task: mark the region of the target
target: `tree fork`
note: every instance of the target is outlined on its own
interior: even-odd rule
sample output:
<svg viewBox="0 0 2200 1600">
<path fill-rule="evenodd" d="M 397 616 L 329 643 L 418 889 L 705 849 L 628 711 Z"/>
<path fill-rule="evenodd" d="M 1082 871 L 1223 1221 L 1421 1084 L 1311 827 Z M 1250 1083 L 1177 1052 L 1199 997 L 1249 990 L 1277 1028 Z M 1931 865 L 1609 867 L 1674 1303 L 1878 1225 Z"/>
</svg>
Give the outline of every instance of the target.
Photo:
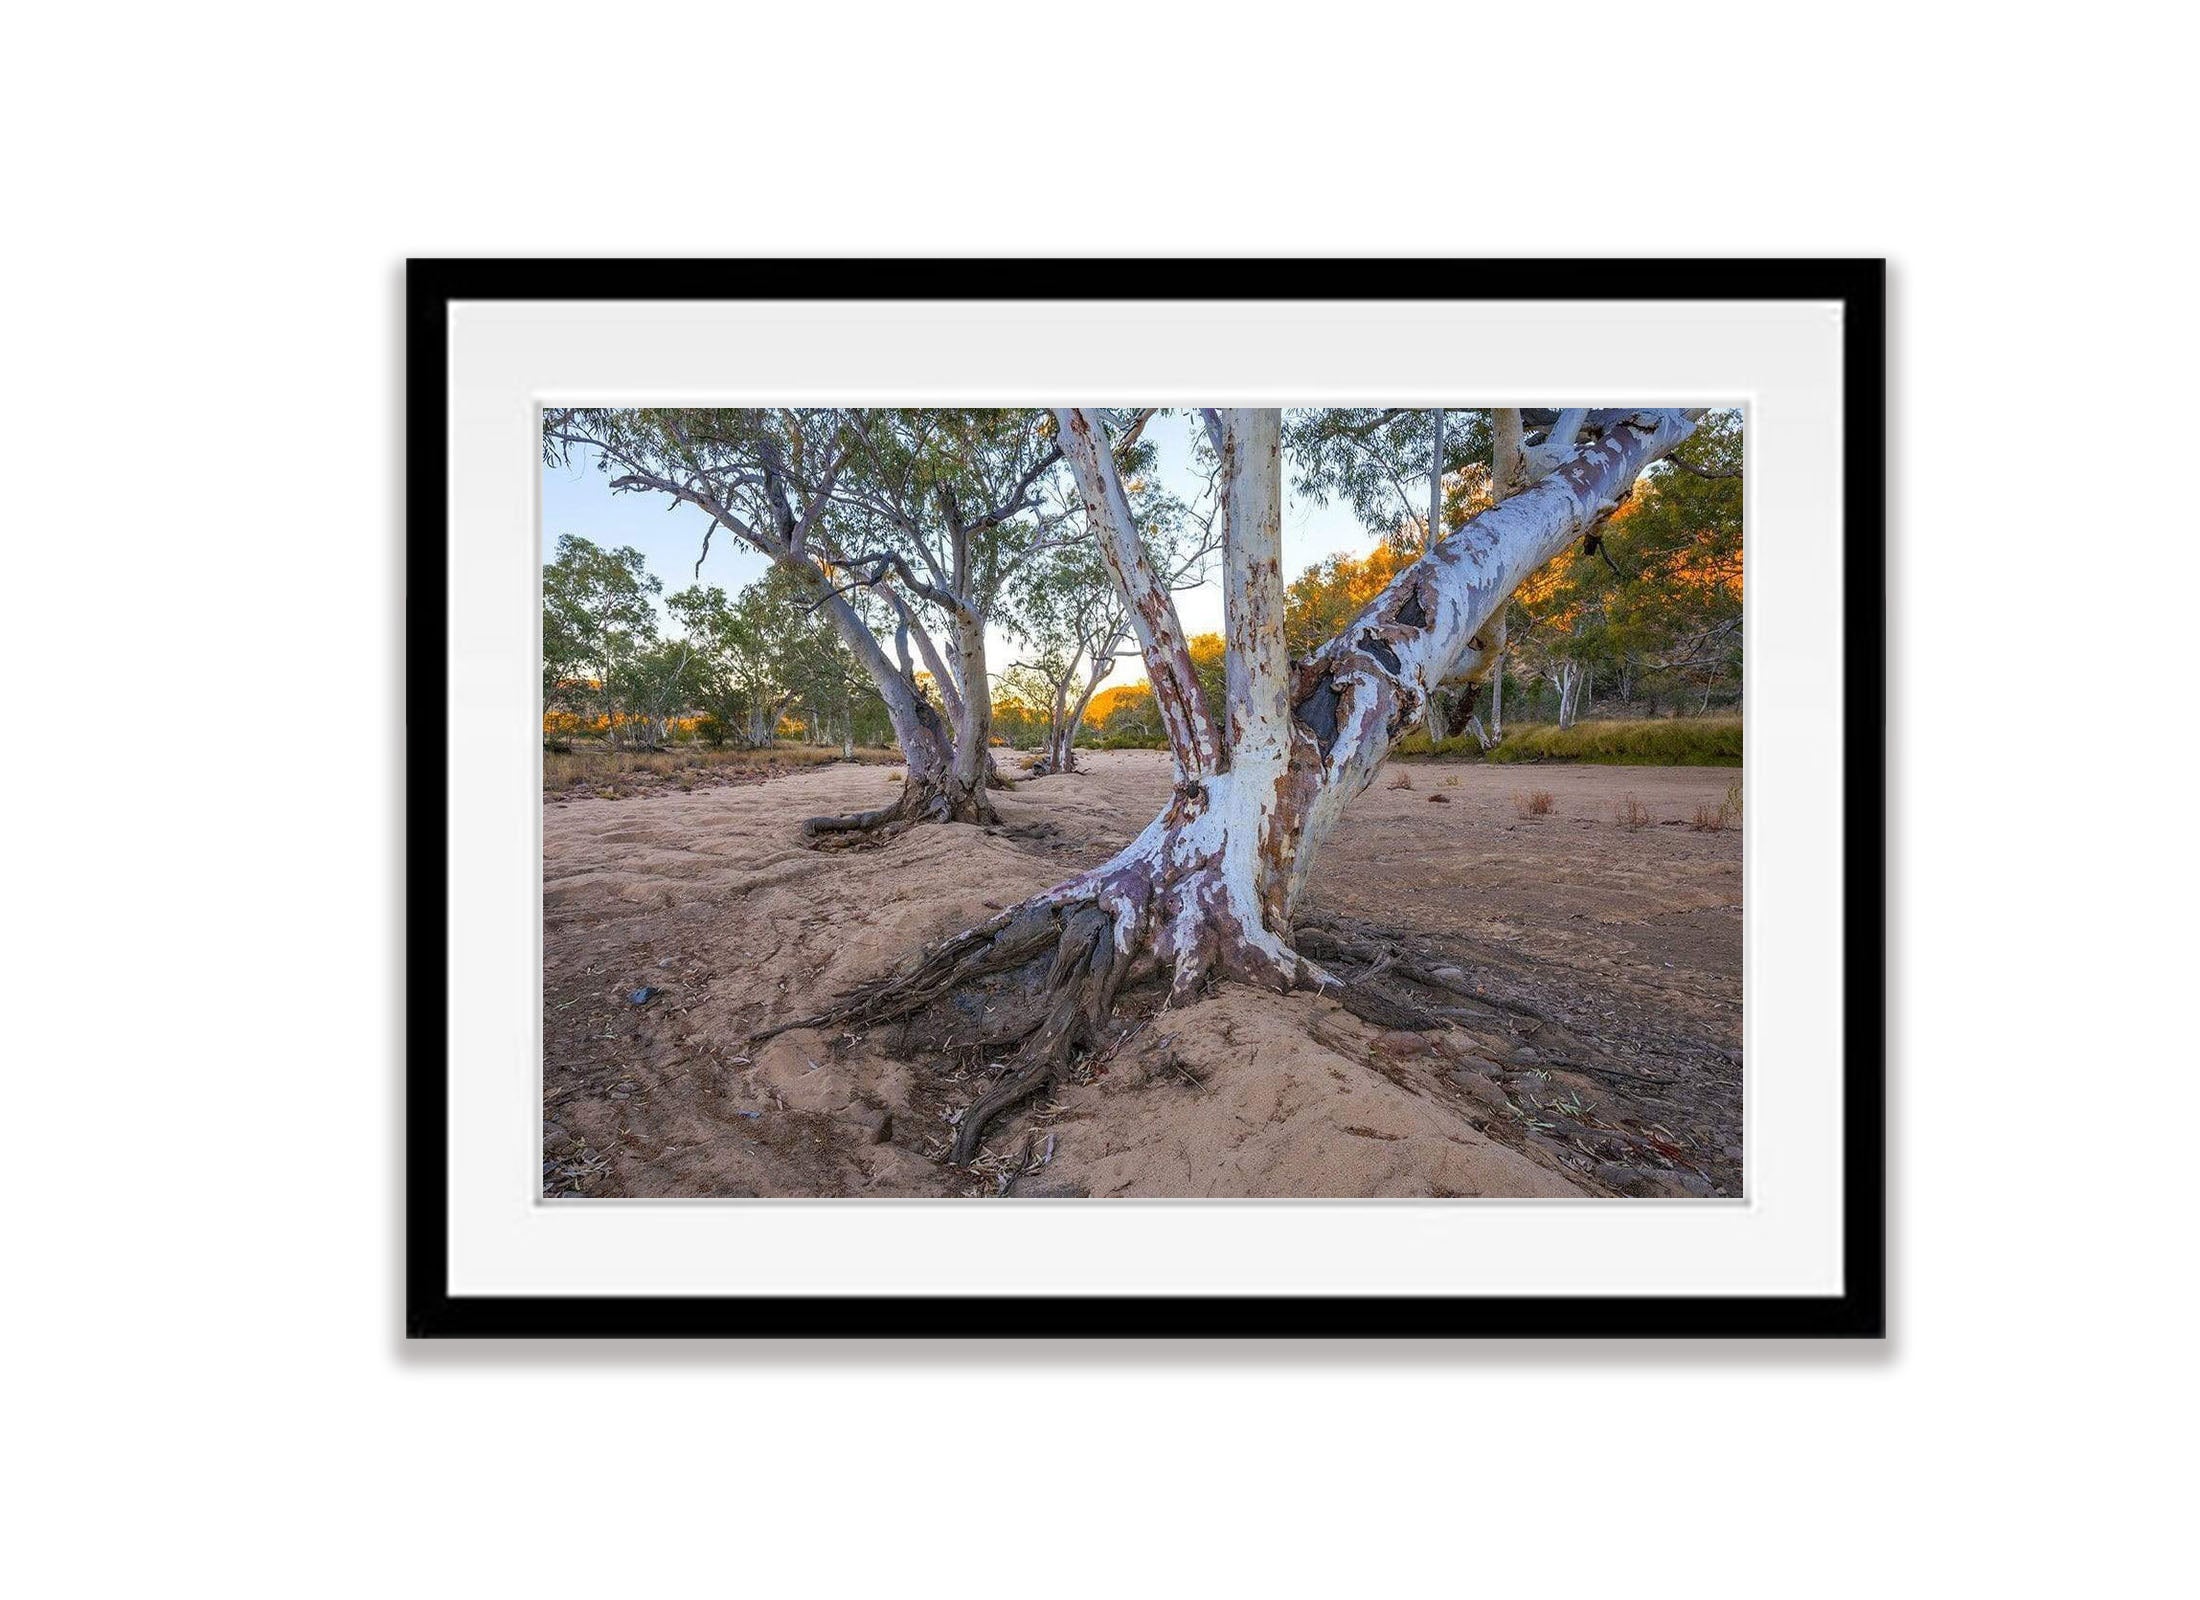
<svg viewBox="0 0 2200 1600">
<path fill-rule="evenodd" d="M 975 979 L 1037 964 L 1052 939 L 1054 956 L 1038 990 L 1043 1014 L 1017 1051 L 1009 1078 L 984 1093 L 959 1122 L 951 1159 L 968 1162 L 992 1120 L 1042 1090 L 1103 1027 L 1121 984 L 1168 969 L 1171 1005 L 1189 1002 L 1213 976 L 1275 989 L 1346 987 L 1292 945 L 1290 920 L 1315 855 L 1351 799 L 1370 785 L 1393 741 L 1426 715 L 1431 691 L 1447 677 L 1525 577 L 1605 519 L 1642 470 L 1692 433 L 1699 413 L 1659 411 L 1562 412 L 1546 438 L 1523 452 L 1535 480 L 1427 551 L 1294 674 L 1281 658 L 1280 457 L 1267 446 L 1274 412 L 1211 416 L 1226 462 L 1225 619 L 1232 650 L 1226 745 L 1200 700 L 1174 606 L 1142 551 L 1094 413 L 1062 412 L 1066 449 L 1132 615 L 1176 754 L 1177 793 L 1116 858 L 938 945 L 906 974 L 879 981 L 796 1026 L 870 1025 L 910 1016 Z M 1358 1012 L 1410 1024 L 1413 1011 L 1368 990 L 1348 995 Z"/>
</svg>

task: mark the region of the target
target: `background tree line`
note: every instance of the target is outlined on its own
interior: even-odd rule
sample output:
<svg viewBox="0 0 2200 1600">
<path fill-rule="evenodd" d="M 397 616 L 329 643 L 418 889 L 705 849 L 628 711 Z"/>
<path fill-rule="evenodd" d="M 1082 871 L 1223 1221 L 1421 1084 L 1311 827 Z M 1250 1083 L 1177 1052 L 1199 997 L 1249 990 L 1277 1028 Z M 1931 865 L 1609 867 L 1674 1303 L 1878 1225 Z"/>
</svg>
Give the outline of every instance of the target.
<svg viewBox="0 0 2200 1600">
<path fill-rule="evenodd" d="M 745 541 L 774 557 L 766 575 L 733 594 L 701 583 L 667 596 L 639 553 L 564 535 L 543 574 L 545 738 L 593 738 L 644 749 L 687 738 L 757 748 L 785 735 L 844 747 L 903 743 L 907 728 L 940 745 L 932 760 L 970 768 L 969 746 L 1036 750 L 1053 771 L 1073 766 L 1078 745 L 1160 747 L 1166 736 L 1150 685 L 1109 683 L 1119 660 L 1135 657 L 1130 617 L 1058 472 L 1051 423 L 1012 412 L 565 413 L 549 425 L 547 455 L 587 444 L 617 492 L 656 492 L 706 503 L 722 527 L 755 497 Z M 1551 561 L 1512 597 L 1495 647 L 1472 676 L 1448 687 L 1427 735 L 1437 747 L 1472 726 L 1489 745 L 1506 724 L 1701 714 L 1738 709 L 1742 690 L 1742 428 L 1739 413 L 1717 413 L 1639 485 L 1594 542 Z M 1287 413 L 1285 455 L 1300 495 L 1348 506 L 1371 537 L 1367 554 L 1329 556 L 1287 586 L 1286 643 L 1298 658 L 1332 637 L 1427 547 L 1493 503 L 1491 412 L 1329 407 Z M 1118 446 L 1125 490 L 1150 559 L 1171 589 L 1206 582 L 1217 542 L 1216 456 L 1193 416 L 1193 472 L 1207 487 L 1185 500 L 1155 481 L 1147 425 L 1163 412 L 1125 413 Z M 1217 718 L 1223 702 L 1224 641 L 1209 633 L 1189 640 L 1193 669 Z M 989 624 L 1019 643 L 1016 660 L 987 661 Z"/>
<path fill-rule="evenodd" d="M 1486 722 L 1501 733 L 1505 719 L 1570 728 L 1582 717 L 1635 718 L 1737 712 L 1743 693 L 1743 437 L 1739 413 L 1711 414 L 1667 466 L 1647 477 L 1603 529 L 1594 550 L 1576 549 L 1543 568 L 1515 594 L 1505 616 L 1505 647 L 1476 696 Z M 1358 438 L 1332 414 L 1314 413 L 1293 430 L 1302 448 L 1299 488 L 1346 498 L 1379 536 L 1366 555 L 1334 555 L 1309 567 L 1287 585 L 1285 633 L 1292 655 L 1302 657 L 1335 635 L 1424 550 L 1429 519 L 1406 503 L 1412 465 L 1399 457 L 1428 449 L 1425 413 L 1403 411 L 1389 462 L 1380 448 L 1389 417 Z M 1165 740 L 1152 690 L 1142 683 L 1105 689 L 1088 708 L 1094 744 L 1158 748 Z M 1490 503 L 1487 467 L 1472 457 L 1447 466 L 1440 518 L 1445 532 L 1454 531 Z M 1223 639 L 1206 633 L 1189 641 L 1202 687 L 1220 714 Z M 1488 450 L 1487 427 L 1460 426 L 1449 442 L 1462 452 Z M 1432 722 L 1430 742 L 1441 748 L 1448 730 Z"/>
<path fill-rule="evenodd" d="M 678 631 L 666 635 L 657 606 L 663 587 L 634 548 L 606 550 L 570 533 L 559 538 L 556 557 L 544 570 L 543 694 L 545 738 L 555 744 L 596 737 L 615 745 L 653 750 L 672 740 L 698 739 L 714 746 L 762 747 L 787 733 L 811 743 L 881 745 L 892 739 L 885 708 L 854 657 L 786 573 L 776 568 L 730 597 L 722 587 L 697 585 L 663 598 L 663 611 Z"/>
</svg>

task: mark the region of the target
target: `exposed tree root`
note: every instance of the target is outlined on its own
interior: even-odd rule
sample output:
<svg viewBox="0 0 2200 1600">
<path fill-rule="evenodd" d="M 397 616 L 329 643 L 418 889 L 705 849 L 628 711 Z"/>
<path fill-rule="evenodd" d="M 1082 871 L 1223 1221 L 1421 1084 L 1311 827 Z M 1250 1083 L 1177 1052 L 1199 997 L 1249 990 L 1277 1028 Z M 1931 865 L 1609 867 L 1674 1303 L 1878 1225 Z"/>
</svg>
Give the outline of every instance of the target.
<svg viewBox="0 0 2200 1600">
<path fill-rule="evenodd" d="M 1013 973 L 1032 981 L 1010 984 L 1024 1021 L 1008 1037 L 1021 1039 L 1005 1079 L 984 1093 L 958 1120 L 950 1161 L 963 1165 L 975 1157 L 988 1123 L 1051 1085 L 1080 1049 L 1097 1039 L 1111 1011 L 1118 986 L 1134 964 L 1130 954 L 1118 948 L 1115 919 L 1099 907 L 1097 891 L 1072 884 L 1025 903 L 932 949 L 910 970 L 863 985 L 827 1009 L 752 1035 L 758 1041 L 797 1027 L 869 1028 L 909 1018 L 971 984 Z"/>
<path fill-rule="evenodd" d="M 1188 788 L 1119 856 L 931 948 L 906 969 L 858 987 L 825 1009 L 755 1036 L 801 1027 L 864 1029 L 901 1021 L 914 1025 L 920 1014 L 942 1006 L 925 1031 L 961 1035 L 960 1049 L 975 1043 L 961 1025 L 982 1012 L 989 1044 L 1017 1041 L 1003 1077 L 960 1116 L 950 1160 L 969 1162 L 991 1121 L 1056 1082 L 1079 1053 L 1101 1045 L 1117 992 L 1125 983 L 1167 973 L 1171 1005 L 1187 1005 L 1215 978 L 1235 979 L 1280 992 L 1299 987 L 1341 988 L 1327 972 L 1307 961 L 1262 920 L 1269 912 L 1241 859 L 1235 879 L 1206 792 Z M 967 987 L 983 990 L 983 1001 L 963 995 L 951 1009 L 942 1005 Z M 1430 1025 L 1413 1018 L 1395 1026 Z"/>
<path fill-rule="evenodd" d="M 964 821 L 990 825 L 999 821 L 983 784 L 959 796 L 952 785 L 910 777 L 905 781 L 897 798 L 886 806 L 851 814 L 812 816 L 802 823 L 803 837 L 815 848 L 876 848 L 920 822 Z"/>
<path fill-rule="evenodd" d="M 1423 1008 L 1389 995 L 1365 982 L 1352 982 L 1336 992 L 1336 997 L 1346 1011 L 1376 1026 L 1392 1030 L 1433 1031 L 1447 1026 L 1444 1019 Z"/>
<path fill-rule="evenodd" d="M 932 1038 L 957 1035 L 955 1049 L 985 1053 L 1013 1046 L 996 1079 L 957 1119 L 948 1161 L 968 1165 L 996 1120 L 1056 1085 L 1081 1053 L 1102 1047 L 1119 988 L 1132 980 L 1167 973 L 1171 1006 L 1192 1003 L 1214 977 L 1232 977 L 1277 990 L 1317 986 L 1357 1017 L 1385 1029 L 1434 1031 L 1454 1016 L 1492 1015 L 1464 981 L 1414 960 L 1396 943 L 1309 917 L 1292 944 L 1232 924 L 1209 868 L 1193 859 L 1182 877 L 1155 868 L 1171 851 L 1123 857 L 1034 897 L 930 948 L 909 967 L 859 986 L 825 1009 L 757 1032 L 755 1042 L 800 1028 L 863 1030 L 900 1023 L 905 1052 L 920 1021 Z M 1372 981 L 1387 974 L 1473 1003 L 1429 1008 Z M 1346 981 L 1308 958 L 1337 961 Z M 964 1025 L 982 1011 L 985 1021 L 976 1037 Z M 983 993 L 983 1008 L 965 990 Z"/>
<path fill-rule="evenodd" d="M 1563 1027 L 1561 1020 L 1534 1004 L 1488 991 L 1453 971 L 1415 958 L 1395 939 L 1376 930 L 1317 914 L 1300 916 L 1293 942 L 1307 955 L 1336 963 L 1345 970 L 1358 966 L 1347 987 L 1364 990 L 1377 977 L 1394 975 L 1422 989 L 1458 998 L 1434 1008 L 1436 1020 L 1490 1018 L 1508 1015 L 1528 1018 L 1539 1025 Z M 1340 994 L 1349 1011 L 1354 1006 Z"/>
</svg>

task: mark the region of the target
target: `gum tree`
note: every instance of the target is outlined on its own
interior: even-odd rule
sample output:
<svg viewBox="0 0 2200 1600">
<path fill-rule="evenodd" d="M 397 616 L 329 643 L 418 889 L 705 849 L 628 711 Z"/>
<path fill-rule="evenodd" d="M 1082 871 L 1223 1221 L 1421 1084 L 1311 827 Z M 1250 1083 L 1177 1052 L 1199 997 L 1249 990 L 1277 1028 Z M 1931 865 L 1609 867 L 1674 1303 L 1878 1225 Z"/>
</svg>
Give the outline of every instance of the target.
<svg viewBox="0 0 2200 1600">
<path fill-rule="evenodd" d="M 822 634 L 838 645 L 838 634 L 816 616 L 795 579 L 775 568 L 730 599 L 720 586 L 695 586 L 668 597 L 665 607 L 681 627 L 694 655 L 689 675 L 695 704 L 748 747 L 768 746 L 783 715 L 795 703 L 810 675 L 807 664 L 824 645 Z"/>
<path fill-rule="evenodd" d="M 1080 514 L 1077 537 L 1021 565 L 1010 592 L 1010 626 L 1035 653 L 1017 666 L 1031 675 L 1048 723 L 1046 750 L 1036 772 L 1065 773 L 1076 771 L 1075 742 L 1089 707 L 1133 637 L 1128 609 Z M 1219 546 L 1218 504 L 1204 498 L 1199 509 L 1156 487 L 1147 471 L 1152 463 L 1146 451 L 1123 452 L 1116 452 L 1145 556 L 1172 592 L 1200 584 Z"/>
<path fill-rule="evenodd" d="M 921 821 L 991 821 L 986 743 L 990 717 L 984 632 L 1008 573 L 1051 539 L 1069 537 L 1052 417 L 1039 411 L 860 411 L 837 409 L 551 409 L 543 417 L 546 460 L 597 462 L 614 492 L 654 494 L 695 506 L 711 520 L 703 546 L 721 531 L 763 554 L 830 625 L 879 696 L 906 762 L 908 780 L 886 807 L 849 816 L 809 818 L 802 826 L 813 841 L 874 840 Z M 941 696 L 936 708 L 919 686 L 920 663 Z M 1124 430 L 1128 450 L 1143 427 L 1143 414 Z"/>
<path fill-rule="evenodd" d="M 644 555 L 631 547 L 607 551 L 581 536 L 560 535 L 556 555 L 543 572 L 543 686 L 545 708 L 562 705 L 577 712 L 600 711 L 614 740 L 621 734 L 622 695 L 634 689 L 637 666 L 658 644 L 656 601 L 662 584 L 647 572 Z"/>
<path fill-rule="evenodd" d="M 1070 508 L 1060 497 L 1059 452 L 1050 418 L 1034 409 L 903 409 L 848 412 L 855 457 L 834 488 L 827 528 L 839 566 L 897 604 L 897 622 L 923 657 L 946 703 L 953 732 L 943 795 L 955 820 L 994 821 L 987 789 L 992 687 L 985 630 L 1001 609 L 1004 590 L 1020 566 L 1042 558 L 1074 537 Z M 945 641 L 942 650 L 920 612 L 937 621 Z"/>
<path fill-rule="evenodd" d="M 1220 461 L 1226 654 L 1223 717 L 1212 716 L 1168 586 L 1141 539 L 1102 411 L 1071 407 L 1056 411 L 1063 451 L 1105 566 L 1129 615 L 1170 745 L 1175 783 L 1166 807 L 1115 857 L 942 942 L 902 971 L 860 989 L 823 1013 L 787 1026 L 867 1026 L 911 1017 L 973 983 L 994 989 L 1002 1033 L 984 1043 L 1016 1045 L 1005 1076 L 960 1118 L 951 1160 L 969 1161 L 992 1117 L 1041 1091 L 1104 1026 L 1120 985 L 1152 975 L 1168 978 L 1171 1004 L 1187 1003 L 1213 978 L 1282 990 L 1337 982 L 1293 946 L 1291 918 L 1313 862 L 1350 800 L 1371 784 L 1394 741 L 1425 718 L 1432 695 L 1465 658 L 1489 648 L 1484 631 L 1522 581 L 1571 544 L 1592 542 L 1645 470 L 1694 433 L 1701 412 L 1625 409 L 1560 413 L 1532 436 L 1517 415 L 1499 414 L 1491 431 L 1510 455 L 1494 464 L 1520 486 L 1411 562 L 1339 632 L 1296 664 L 1287 655 L 1280 537 L 1283 503 L 1283 413 L 1269 409 L 1207 413 Z"/>
</svg>

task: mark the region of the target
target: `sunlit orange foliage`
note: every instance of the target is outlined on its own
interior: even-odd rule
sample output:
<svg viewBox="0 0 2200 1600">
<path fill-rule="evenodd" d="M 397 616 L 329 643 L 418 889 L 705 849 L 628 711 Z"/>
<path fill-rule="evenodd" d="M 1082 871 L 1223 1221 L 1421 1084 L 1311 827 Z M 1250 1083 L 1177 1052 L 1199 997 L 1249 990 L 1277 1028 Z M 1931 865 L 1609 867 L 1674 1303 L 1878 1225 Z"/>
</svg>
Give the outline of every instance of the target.
<svg viewBox="0 0 2200 1600">
<path fill-rule="evenodd" d="M 577 737 L 605 737 L 615 730 L 647 725 L 648 718 L 624 713 L 585 715 L 568 711 L 550 710 L 543 713 L 542 724 L 544 737 L 562 739 Z M 704 719 L 691 715 L 673 717 L 667 720 L 666 727 L 674 737 L 692 737 Z"/>
<path fill-rule="evenodd" d="M 1361 558 L 1338 554 L 1305 570 L 1287 586 L 1285 628 L 1287 644 L 1294 655 L 1304 655 L 1335 636 L 1414 559 L 1414 552 L 1395 548 L 1386 541 Z"/>
<path fill-rule="evenodd" d="M 1050 714 L 1047 706 L 1038 700 L 1011 689 L 996 691 L 992 698 L 992 712 L 995 720 L 1023 718 L 1044 722 Z"/>
<path fill-rule="evenodd" d="M 1104 689 L 1095 694 L 1087 710 L 1087 721 L 1096 725 L 1103 723 L 1117 710 L 1150 696 L 1152 690 L 1144 680 L 1133 683 L 1124 683 Z"/>
</svg>

